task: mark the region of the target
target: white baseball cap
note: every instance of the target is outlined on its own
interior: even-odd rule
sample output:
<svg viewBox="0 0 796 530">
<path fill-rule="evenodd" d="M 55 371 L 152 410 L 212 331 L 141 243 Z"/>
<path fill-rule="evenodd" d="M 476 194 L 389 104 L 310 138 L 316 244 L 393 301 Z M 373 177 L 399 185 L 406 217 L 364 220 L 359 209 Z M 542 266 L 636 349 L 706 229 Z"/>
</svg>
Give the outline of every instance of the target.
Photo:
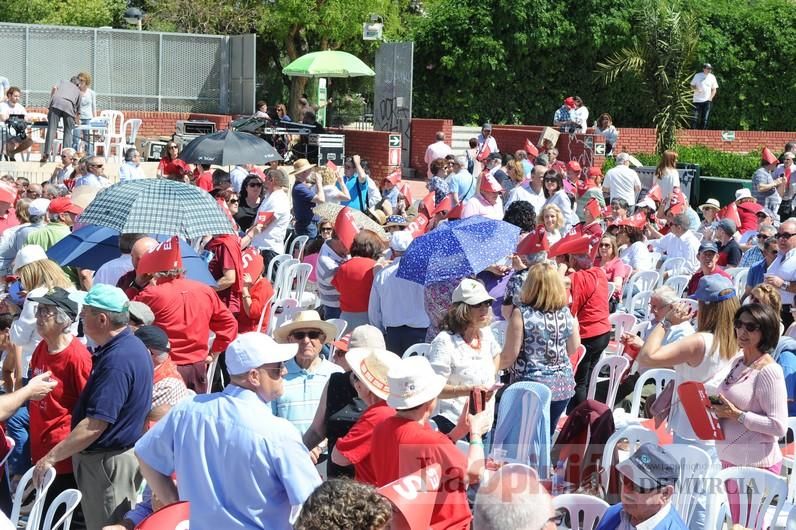
<svg viewBox="0 0 796 530">
<path fill-rule="evenodd" d="M 482 283 L 474 279 L 464 278 L 454 291 L 452 298 L 453 303 L 463 302 L 469 305 L 476 305 L 486 301 L 493 301 L 495 300 L 487 291 Z"/>
<path fill-rule="evenodd" d="M 13 269 L 13 273 L 16 273 L 21 267 L 34 262 L 48 259 L 45 251 L 40 245 L 27 245 L 22 247 L 15 257 Z"/>
<path fill-rule="evenodd" d="M 427 358 L 420 356 L 413 356 L 408 358 L 399 360 L 388 372 L 389 394 L 387 398 L 387 404 L 397 410 L 410 409 L 431 401 L 439 395 L 447 382 L 447 378 L 435 373 Z"/>
<path fill-rule="evenodd" d="M 644 199 L 640 201 L 637 205 L 637 208 L 645 207 L 649 208 L 654 211 L 656 210 L 656 206 L 653 200 L 645 197 Z"/>
<path fill-rule="evenodd" d="M 397 252 L 404 252 L 408 249 L 414 238 L 411 232 L 407 230 L 400 230 L 392 233 L 390 243 L 390 248 Z"/>
<path fill-rule="evenodd" d="M 37 216 L 42 216 L 46 214 L 50 203 L 50 200 L 43 198 L 37 198 L 30 202 L 28 209 L 30 215 Z"/>
<path fill-rule="evenodd" d="M 234 375 L 240 375 L 266 364 L 284 362 L 294 357 L 298 350 L 298 344 L 277 344 L 270 336 L 256 332 L 247 332 L 240 335 L 230 343 L 226 350 L 226 363 L 229 374 Z"/>
</svg>

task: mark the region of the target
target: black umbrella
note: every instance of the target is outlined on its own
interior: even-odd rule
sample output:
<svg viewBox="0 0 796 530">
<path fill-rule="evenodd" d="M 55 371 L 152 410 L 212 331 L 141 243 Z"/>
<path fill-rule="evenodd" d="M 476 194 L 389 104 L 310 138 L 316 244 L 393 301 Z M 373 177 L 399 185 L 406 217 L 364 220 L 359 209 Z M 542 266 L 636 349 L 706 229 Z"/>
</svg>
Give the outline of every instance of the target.
<svg viewBox="0 0 796 530">
<path fill-rule="evenodd" d="M 191 141 L 182 151 L 179 158 L 188 163 L 226 166 L 244 164 L 264 165 L 274 161 L 282 161 L 282 157 L 275 148 L 261 138 L 252 134 L 228 130 L 199 137 Z"/>
</svg>

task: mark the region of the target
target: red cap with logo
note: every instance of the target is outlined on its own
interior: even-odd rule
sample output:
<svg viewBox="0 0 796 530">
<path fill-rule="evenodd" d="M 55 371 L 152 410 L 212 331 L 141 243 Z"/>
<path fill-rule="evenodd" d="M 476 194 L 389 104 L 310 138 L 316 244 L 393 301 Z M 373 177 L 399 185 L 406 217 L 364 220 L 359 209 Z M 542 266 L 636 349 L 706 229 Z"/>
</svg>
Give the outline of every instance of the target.
<svg viewBox="0 0 796 530">
<path fill-rule="evenodd" d="M 550 248 L 545 229 L 543 225 L 538 225 L 535 230 L 527 234 L 520 242 L 516 250 L 516 254 L 521 255 L 528 255 L 535 254 L 542 251 L 546 251 Z"/>
<path fill-rule="evenodd" d="M 53 214 L 70 213 L 77 215 L 82 214 L 83 208 L 71 202 L 68 197 L 58 197 L 50 201 L 48 208 L 48 212 Z"/>
<path fill-rule="evenodd" d="M 567 254 L 590 254 L 591 238 L 588 236 L 575 233 L 566 236 L 551 246 L 548 252 L 548 257 L 555 257 Z"/>
<path fill-rule="evenodd" d="M 136 268 L 136 274 L 151 274 L 178 269 L 183 267 L 180 251 L 179 239 L 176 235 L 171 238 L 160 243 L 141 257 Z"/>
<path fill-rule="evenodd" d="M 491 174 L 483 174 L 482 179 L 480 187 L 480 191 L 485 192 L 490 192 L 499 193 L 503 191 L 503 188 Z"/>
</svg>

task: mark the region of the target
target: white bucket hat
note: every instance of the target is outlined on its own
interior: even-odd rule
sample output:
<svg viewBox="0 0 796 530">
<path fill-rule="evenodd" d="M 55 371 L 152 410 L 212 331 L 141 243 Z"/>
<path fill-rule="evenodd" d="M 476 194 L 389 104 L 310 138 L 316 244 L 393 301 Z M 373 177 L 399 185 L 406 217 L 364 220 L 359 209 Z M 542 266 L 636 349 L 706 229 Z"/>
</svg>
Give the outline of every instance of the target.
<svg viewBox="0 0 796 530">
<path fill-rule="evenodd" d="M 717 210 L 720 210 L 721 208 L 720 204 L 718 200 L 713 198 L 708 198 L 705 203 L 699 206 L 699 210 L 703 210 L 706 208 L 713 208 Z"/>
<path fill-rule="evenodd" d="M 375 348 L 353 348 L 346 353 L 346 360 L 357 377 L 370 391 L 378 397 L 385 400 L 389 397 L 389 387 L 388 374 L 390 370 L 400 362 L 400 358 L 395 354 L 385 349 Z"/>
<path fill-rule="evenodd" d="M 40 245 L 27 245 L 22 247 L 15 257 L 13 269 L 13 273 L 15 273 L 22 267 L 34 262 L 48 259 L 45 251 Z"/>
<path fill-rule="evenodd" d="M 496 300 L 487 291 L 485 287 L 480 281 L 468 278 L 464 278 L 453 292 L 452 299 L 453 303 L 463 302 L 469 305 L 477 305 L 483 302 Z"/>
<path fill-rule="evenodd" d="M 406 359 L 401 359 L 388 372 L 389 395 L 387 399 L 387 404 L 397 410 L 410 409 L 431 401 L 439 395 L 447 382 L 447 378 L 435 373 L 427 358 L 420 356 L 413 356 Z"/>
<path fill-rule="evenodd" d="M 735 199 L 736 201 L 747 198 L 752 198 L 751 191 L 746 188 L 742 188 L 735 191 Z"/>
</svg>

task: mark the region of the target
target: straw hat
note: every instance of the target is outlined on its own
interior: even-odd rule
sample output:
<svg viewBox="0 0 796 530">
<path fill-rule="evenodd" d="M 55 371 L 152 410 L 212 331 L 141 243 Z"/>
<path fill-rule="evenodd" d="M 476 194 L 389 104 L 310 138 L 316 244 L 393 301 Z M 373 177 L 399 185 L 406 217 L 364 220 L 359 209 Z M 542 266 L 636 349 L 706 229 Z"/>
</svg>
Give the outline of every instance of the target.
<svg viewBox="0 0 796 530">
<path fill-rule="evenodd" d="M 402 360 L 395 354 L 385 349 L 366 347 L 368 348 L 353 348 L 346 353 L 346 360 L 357 377 L 373 394 L 382 399 L 386 400 L 389 396 L 388 372 Z"/>
<path fill-rule="evenodd" d="M 387 404 L 397 410 L 410 409 L 431 401 L 439 395 L 447 382 L 447 378 L 435 373 L 427 358 L 420 356 L 413 356 L 406 359 L 399 360 L 388 372 L 389 395 L 387 399 Z"/>
<path fill-rule="evenodd" d="M 707 208 L 713 208 L 720 211 L 721 207 L 719 201 L 715 199 L 711 198 L 707 199 L 705 203 L 699 206 L 698 208 L 702 211 Z"/>
<path fill-rule="evenodd" d="M 302 158 L 295 161 L 292 168 L 290 172 L 291 175 L 294 175 L 315 167 L 316 167 L 316 164 L 312 164 L 306 159 Z"/>
<path fill-rule="evenodd" d="M 274 337 L 278 343 L 286 343 L 290 334 L 297 329 L 317 329 L 324 333 L 325 337 L 325 343 L 330 343 L 335 340 L 337 333 L 337 329 L 335 325 L 321 319 L 317 311 L 311 310 L 305 310 L 297 313 L 291 321 L 285 323 L 274 332 Z"/>
</svg>

